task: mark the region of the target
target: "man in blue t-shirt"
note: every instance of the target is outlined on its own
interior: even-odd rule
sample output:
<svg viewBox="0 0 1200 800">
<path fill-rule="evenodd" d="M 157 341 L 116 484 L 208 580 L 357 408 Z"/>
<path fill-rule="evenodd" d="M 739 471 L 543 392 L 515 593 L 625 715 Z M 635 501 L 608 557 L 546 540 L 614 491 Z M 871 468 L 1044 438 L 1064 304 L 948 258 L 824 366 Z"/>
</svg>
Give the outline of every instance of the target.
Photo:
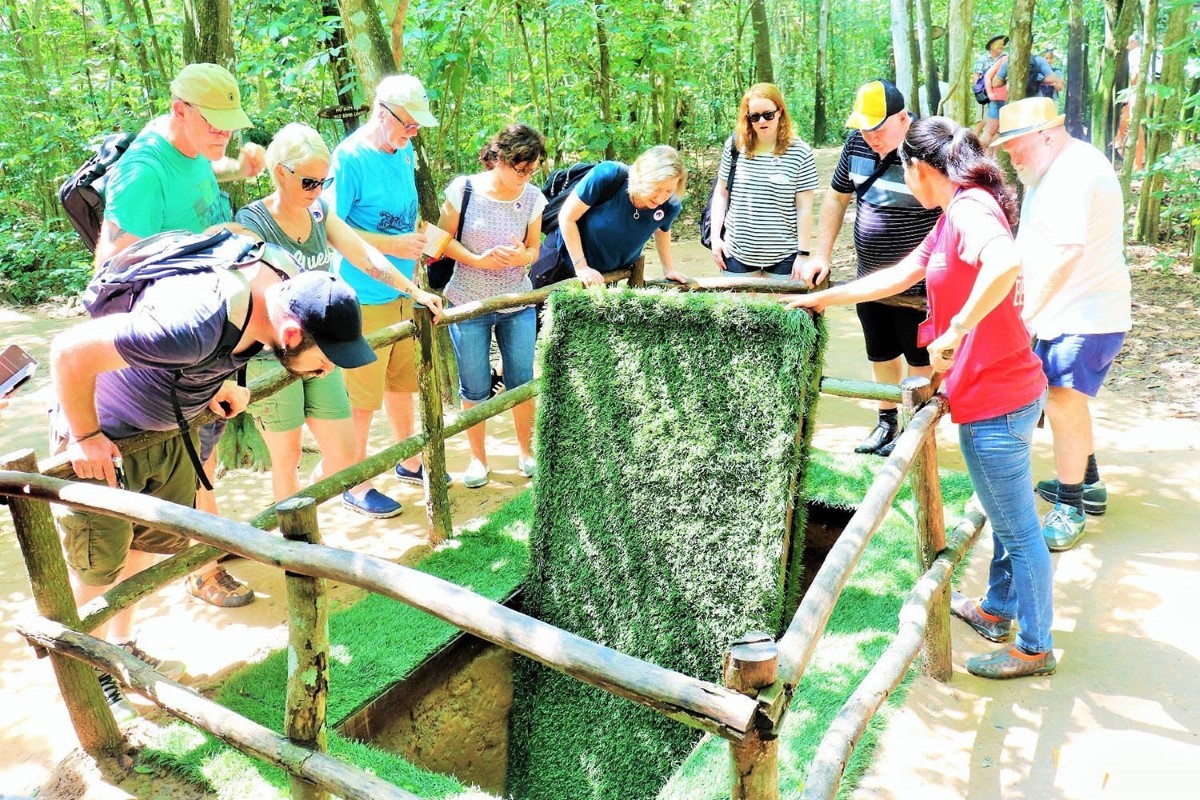
<svg viewBox="0 0 1200 800">
<path fill-rule="evenodd" d="M 387 257 L 392 266 L 410 280 L 425 243 L 425 235 L 417 230 L 418 216 L 414 151 L 411 141 L 422 127 L 433 127 L 439 123 L 430 111 L 428 97 L 420 81 L 411 75 L 392 75 L 379 82 L 370 120 L 339 144 L 332 154 L 331 169 L 334 212 Z M 366 459 L 368 437 L 375 412 L 383 406 L 397 442 L 412 436 L 417 385 L 414 342 L 411 336 L 379 350 L 379 361 L 363 368 L 345 371 L 345 378 L 354 424 L 356 461 Z M 364 329 L 369 333 L 412 318 L 412 298 L 360 269 L 336 251 L 331 267 L 357 291 L 362 307 Z M 362 514 L 383 519 L 401 513 L 401 504 L 369 486 L 364 494 L 361 487 L 343 497 L 343 502 Z M 397 464 L 394 472 L 401 481 L 423 484 L 424 474 L 419 455 Z"/>
<path fill-rule="evenodd" d="M 191 507 L 196 495 L 196 471 L 181 436 L 123 456 L 123 474 L 118 476 L 113 459 L 122 455 L 112 440 L 145 431 L 173 430 L 178 426 L 171 398 L 173 388 L 185 419 L 194 419 L 206 408 L 227 419 L 245 410 L 250 392 L 227 379 L 266 346 L 274 349 L 283 366 L 294 374 L 325 374 L 337 366 L 353 369 L 376 359 L 363 337 L 357 297 L 346 283 L 325 272 L 306 272 L 290 280 L 262 261 L 234 273 L 225 271 L 162 278 L 145 289 L 131 311 L 91 319 L 55 337 L 51 349 L 52 383 L 59 403 L 52 415 L 52 436 L 60 442 L 78 478 L 117 486 L 119 476 L 128 490 Z M 95 513 L 57 508 L 56 514 L 79 605 L 96 598 L 114 584 L 152 566 L 155 554 L 175 554 L 189 546 L 187 537 Z M 133 646 L 131 607 L 112 618 L 112 637 L 165 674 L 182 675 L 183 664 L 148 658 Z M 127 717 L 132 710 L 111 681 L 103 688 L 115 712 Z M 249 293 L 249 309 L 233 300 Z M 109 625 L 102 625 L 94 635 L 105 636 Z M 230 351 L 216 351 L 237 338 Z"/>
</svg>

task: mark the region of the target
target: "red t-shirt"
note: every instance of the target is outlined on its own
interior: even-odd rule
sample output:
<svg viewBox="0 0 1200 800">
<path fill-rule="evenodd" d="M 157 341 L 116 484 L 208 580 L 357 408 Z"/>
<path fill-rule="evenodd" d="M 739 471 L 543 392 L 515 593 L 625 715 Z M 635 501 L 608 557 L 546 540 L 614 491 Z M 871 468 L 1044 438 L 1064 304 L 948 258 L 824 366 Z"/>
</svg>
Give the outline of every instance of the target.
<svg viewBox="0 0 1200 800">
<path fill-rule="evenodd" d="M 1031 338 L 1021 318 L 1022 288 L 1020 277 L 1005 299 L 965 336 L 955 356 L 955 364 L 945 376 L 944 386 L 953 421 L 961 424 L 992 418 L 1018 409 L 1037 399 L 1048 385 L 1039 360 L 1031 348 Z M 1012 237 L 1011 228 L 993 195 L 981 188 L 958 191 L 947 210 L 916 251 L 916 257 L 926 265 L 929 317 L 921 326 L 920 341 L 925 346 L 949 329 L 950 321 L 963 307 L 978 277 L 980 252 L 996 237 Z"/>
</svg>

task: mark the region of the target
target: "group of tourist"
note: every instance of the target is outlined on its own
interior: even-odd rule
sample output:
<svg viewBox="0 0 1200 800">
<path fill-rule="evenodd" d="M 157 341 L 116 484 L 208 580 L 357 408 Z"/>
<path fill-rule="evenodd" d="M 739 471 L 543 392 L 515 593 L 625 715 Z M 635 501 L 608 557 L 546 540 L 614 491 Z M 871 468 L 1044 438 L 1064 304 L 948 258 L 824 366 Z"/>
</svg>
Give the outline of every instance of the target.
<svg viewBox="0 0 1200 800">
<path fill-rule="evenodd" d="M 673 147 L 652 146 L 630 164 L 600 162 L 563 199 L 553 232 L 541 239 L 547 198 L 530 180 L 547 157 L 543 136 L 525 124 L 505 126 L 482 148 L 479 171 L 453 179 L 445 190 L 437 227 L 453 235 L 443 251 L 455 266 L 443 297 L 414 284 L 416 263 L 429 244 L 418 218 L 413 137 L 437 123 L 421 82 L 409 75 L 388 76 L 378 85 L 368 121 L 331 151 L 316 131 L 298 122 L 283 127 L 266 149 L 246 144 L 235 159 L 224 154 L 234 130 L 249 126 L 234 77 L 218 65 L 192 64 L 173 81 L 170 111 L 143 129 L 113 172 L 96 258 L 98 268 L 149 248 L 164 231 L 212 232 L 223 227 L 278 248 L 244 269 L 173 276 L 150 285 L 129 312 L 91 320 L 56 338 L 50 360 L 57 399 L 51 428 L 79 478 L 117 485 L 115 438 L 181 426 L 187 435 L 125 458 L 122 479 L 130 490 L 216 512 L 215 499 L 197 495 L 197 478 L 206 483 L 221 424 L 188 432 L 184 423 L 208 407 L 224 421 L 249 407 L 271 452 L 273 492 L 278 500 L 298 491 L 302 425 L 308 424 L 322 451 L 315 478 L 364 460 L 374 413 L 383 408 L 397 441 L 412 435 L 416 379 L 412 339 L 371 352 L 366 335 L 412 317 L 414 302 L 432 311 L 575 276 L 589 286 L 635 261 L 653 238 L 666 278 L 683 281 L 672 259 L 670 228 L 680 212 L 688 171 Z M 972 479 L 993 527 L 995 553 L 986 597 L 954 599 L 953 612 L 990 640 L 1007 641 L 1015 618 L 1020 629 L 1015 645 L 967 662 L 972 673 L 999 678 L 1053 672 L 1049 551 L 1074 546 L 1084 531 L 1084 513 L 1104 513 L 1107 493 L 1095 467 L 1088 408 L 1129 326 L 1129 282 L 1121 251 L 1120 192 L 1106 160 L 1066 134 L 1052 100 L 1038 97 L 998 108 L 996 143 L 1008 152 L 1028 193 L 1020 213 L 998 167 L 976 134 L 945 118 L 915 119 L 895 85 L 879 79 L 860 87 L 813 241 L 812 206 L 818 179 L 812 148 L 799 138 L 781 92 L 774 84 L 755 84 L 742 98 L 733 135 L 724 143 L 712 203 L 712 258 L 721 271 L 823 284 L 848 205 L 855 200 L 854 239 L 859 281 L 801 296 L 790 305 L 812 309 L 855 302 L 875 379 L 897 384 L 903 375 L 946 374 L 945 389 Z M 101 515 L 59 509 L 58 516 L 81 604 L 188 541 Z M 464 407 L 481 402 L 492 392 L 491 343 L 498 345 L 507 389 L 532 380 L 537 313 L 527 307 L 494 312 L 450 326 Z M 1044 403 L 1053 430 L 1057 476 L 1035 486 L 1054 505 L 1042 525 L 1035 510 L 1029 444 Z M 188 592 L 219 607 L 245 605 L 255 595 L 217 564 L 188 577 Z M 272 367 L 267 349 L 300 380 L 258 404 L 231 377 L 244 366 L 255 376 Z M 367 481 L 342 495 L 346 508 L 377 519 L 396 515 L 402 506 Z M 231 215 L 218 182 L 254 177 L 266 169 L 274 191 Z M 520 473 L 535 475 L 532 399 L 513 408 Z M 887 456 L 901 431 L 894 405 L 883 404 L 876 427 L 857 451 Z M 490 468 L 482 423 L 468 431 L 472 458 L 461 479 L 471 489 L 488 484 Z M 128 611 L 112 620 L 112 639 L 168 673 L 183 666 L 153 659 L 137 647 Z M 873 302 L 896 293 L 926 294 L 930 313 Z M 427 482 L 419 456 L 394 466 L 401 481 Z M 115 682 L 101 680 L 114 709 L 130 711 Z"/>
</svg>

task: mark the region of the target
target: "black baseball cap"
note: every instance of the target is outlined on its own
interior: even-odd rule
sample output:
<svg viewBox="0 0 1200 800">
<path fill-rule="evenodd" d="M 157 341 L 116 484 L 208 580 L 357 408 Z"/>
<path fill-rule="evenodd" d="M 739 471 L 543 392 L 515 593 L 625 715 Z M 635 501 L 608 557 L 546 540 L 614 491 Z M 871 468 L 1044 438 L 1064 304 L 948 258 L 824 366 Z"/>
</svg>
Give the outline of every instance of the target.
<svg viewBox="0 0 1200 800">
<path fill-rule="evenodd" d="M 1003 40 L 1006 46 L 1010 38 L 1007 35 L 1001 34 L 991 37 L 993 38 L 989 39 L 985 46 L 985 50 L 990 50 L 992 46 L 995 42 L 999 40 Z"/>
<path fill-rule="evenodd" d="M 313 270 L 298 275 L 285 282 L 281 288 L 281 296 L 284 306 L 297 320 L 305 332 L 311 334 L 325 356 L 336 365 L 345 369 L 357 368 L 374 362 L 378 358 L 362 334 L 362 317 L 357 295 L 347 282 L 328 272 Z"/>
</svg>

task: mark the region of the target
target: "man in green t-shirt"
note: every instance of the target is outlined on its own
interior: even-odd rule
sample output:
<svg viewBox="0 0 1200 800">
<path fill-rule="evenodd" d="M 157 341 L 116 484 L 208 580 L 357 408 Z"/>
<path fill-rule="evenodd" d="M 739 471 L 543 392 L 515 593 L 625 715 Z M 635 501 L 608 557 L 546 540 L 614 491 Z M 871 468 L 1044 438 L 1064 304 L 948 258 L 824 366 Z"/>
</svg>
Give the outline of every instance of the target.
<svg viewBox="0 0 1200 800">
<path fill-rule="evenodd" d="M 114 167 L 106 191 L 105 213 L 94 257 L 97 267 L 136 241 L 165 231 L 178 230 L 200 233 L 217 226 L 234 227 L 228 198 L 219 189 L 219 182 L 254 178 L 265 166 L 265 150 L 252 142 L 242 146 L 236 159 L 225 155 L 234 131 L 252 125 L 240 104 L 240 91 L 234 76 L 226 69 L 210 62 L 186 65 L 171 83 L 170 112 L 146 125 Z M 188 593 L 219 607 L 239 607 L 254 601 L 254 592 L 216 563 L 186 578 Z M 213 475 L 215 445 L 224 427 L 223 421 L 202 427 L 200 457 L 208 474 Z M 214 492 L 199 487 L 195 507 L 213 514 L 218 513 Z"/>
</svg>

